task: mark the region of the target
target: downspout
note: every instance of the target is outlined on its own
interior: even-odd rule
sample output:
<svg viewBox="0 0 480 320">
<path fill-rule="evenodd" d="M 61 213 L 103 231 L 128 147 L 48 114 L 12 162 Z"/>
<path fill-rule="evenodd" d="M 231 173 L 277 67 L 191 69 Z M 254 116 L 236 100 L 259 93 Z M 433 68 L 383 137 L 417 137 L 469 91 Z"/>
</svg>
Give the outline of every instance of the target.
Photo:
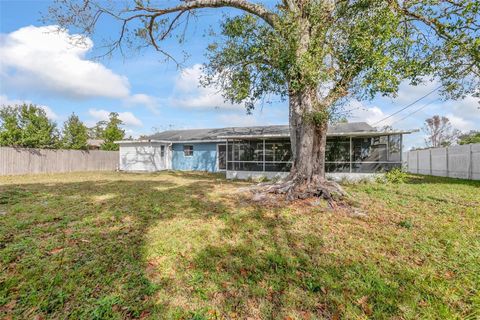
<svg viewBox="0 0 480 320">
<path fill-rule="evenodd" d="M 166 158 L 168 162 L 166 166 L 167 171 L 168 170 L 172 170 L 172 166 L 173 152 L 173 144 L 171 141 L 168 145 L 168 150 L 169 156 L 166 157 Z"/>
</svg>

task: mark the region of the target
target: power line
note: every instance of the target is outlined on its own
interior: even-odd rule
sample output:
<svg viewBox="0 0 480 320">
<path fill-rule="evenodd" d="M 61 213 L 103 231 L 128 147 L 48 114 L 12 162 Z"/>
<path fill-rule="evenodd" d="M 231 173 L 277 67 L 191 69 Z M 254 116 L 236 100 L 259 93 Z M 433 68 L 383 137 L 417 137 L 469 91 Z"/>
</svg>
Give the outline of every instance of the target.
<svg viewBox="0 0 480 320">
<path fill-rule="evenodd" d="M 397 111 L 382 119 L 373 124 L 372 126 L 374 126 L 383 121 L 390 118 L 395 115 L 412 106 L 418 102 L 422 100 L 430 95 L 442 87 L 443 86 L 438 86 L 438 87 L 434 89 L 428 93 L 411 103 Z"/>
<path fill-rule="evenodd" d="M 421 107 L 414 111 L 408 114 L 404 117 L 396 121 L 391 124 L 392 125 L 404 120 L 405 119 L 414 114 L 422 110 L 433 103 L 434 103 L 441 100 L 439 99 L 435 99 L 437 100 L 433 100 L 425 104 Z"/>
</svg>

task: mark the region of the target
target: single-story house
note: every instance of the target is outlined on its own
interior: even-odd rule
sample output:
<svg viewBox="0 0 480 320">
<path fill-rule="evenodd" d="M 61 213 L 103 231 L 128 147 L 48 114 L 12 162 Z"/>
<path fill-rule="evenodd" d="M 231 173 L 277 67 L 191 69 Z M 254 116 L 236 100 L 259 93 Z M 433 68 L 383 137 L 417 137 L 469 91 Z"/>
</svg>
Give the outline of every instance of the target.
<svg viewBox="0 0 480 320">
<path fill-rule="evenodd" d="M 100 150 L 101 146 L 104 142 L 104 140 L 102 139 L 87 139 L 87 146 L 88 150 Z"/>
<path fill-rule="evenodd" d="M 258 176 L 274 177 L 287 175 L 292 165 L 289 126 L 283 125 L 273 126 L 236 127 L 209 129 L 171 130 L 150 135 L 147 140 L 121 141 L 116 142 L 120 145 L 120 171 L 145 171 L 176 170 L 226 172 L 227 178 L 246 178 Z M 375 173 L 387 171 L 402 165 L 402 135 L 413 131 L 378 131 L 363 121 L 355 123 L 340 123 L 329 127 L 327 136 L 326 157 L 326 172 L 337 176 Z"/>
</svg>

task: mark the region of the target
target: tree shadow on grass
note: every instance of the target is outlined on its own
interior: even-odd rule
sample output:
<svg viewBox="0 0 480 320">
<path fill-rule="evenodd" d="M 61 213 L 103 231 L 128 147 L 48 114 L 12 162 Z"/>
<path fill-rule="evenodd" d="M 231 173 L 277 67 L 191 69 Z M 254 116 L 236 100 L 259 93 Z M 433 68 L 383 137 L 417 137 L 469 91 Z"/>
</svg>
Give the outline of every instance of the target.
<svg viewBox="0 0 480 320">
<path fill-rule="evenodd" d="M 155 181 L 156 175 L 139 175 L 137 180 L 108 180 L 50 184 L 46 183 L 1 187 L 0 193 L 8 193 L 0 208 L 8 213 L 0 217 L 1 263 L 0 315 L 11 315 L 21 318 L 32 318 L 36 315 L 52 318 L 104 319 L 109 318 L 240 318 L 276 319 L 288 317 L 300 318 L 326 318 L 363 316 L 392 317 L 399 313 L 399 304 L 412 298 L 417 273 L 394 267 L 387 273 L 374 263 L 324 249 L 325 235 L 315 227 L 315 216 L 304 220 L 290 213 L 288 209 L 281 206 L 266 207 L 253 204 L 240 195 L 230 192 L 222 193 L 217 183 L 230 184 L 214 175 L 173 172 L 160 176 L 161 180 Z M 441 297 L 431 296 L 432 300 L 442 304 Z"/>
<path fill-rule="evenodd" d="M 227 219 L 226 227 L 222 231 L 224 242 L 210 244 L 195 254 L 188 266 L 188 271 L 192 277 L 199 279 L 191 293 L 191 298 L 208 301 L 205 305 L 189 315 L 206 315 L 210 312 L 221 318 L 229 318 L 233 314 L 242 319 L 249 318 L 268 319 L 303 318 L 307 319 L 318 318 L 327 319 L 341 317 L 345 312 L 345 308 L 349 308 L 350 315 L 363 316 L 372 315 L 374 311 L 379 314 L 394 315 L 398 310 L 394 300 L 400 298 L 396 285 L 383 278 L 376 266 L 323 252 L 324 242 L 322 235 L 302 225 L 303 230 L 296 229 L 294 222 L 284 216 L 279 208 L 274 209 L 275 213 L 257 206 L 249 212 Z M 364 296 L 371 300 L 357 304 L 356 300 Z M 359 287 L 348 287 L 348 283 L 355 284 Z M 345 302 L 351 303 L 346 307 Z"/>
<path fill-rule="evenodd" d="M 45 183 L 4 186 L 0 188 L 0 211 L 5 212 L 1 217 L 0 236 L 2 270 L 0 296 L 0 315 L 32 319 L 36 315 L 57 318 L 132 318 L 146 316 L 162 306 L 156 306 L 152 298 L 160 286 L 149 280 L 146 274 L 147 263 L 144 258 L 145 246 L 145 233 L 157 221 L 170 219 L 180 212 L 184 215 L 192 215 L 195 209 L 208 215 L 204 208 L 216 208 L 206 202 L 199 202 L 198 198 L 213 188 L 215 180 L 204 176 L 203 181 L 196 183 L 182 179 L 180 183 L 164 181 L 141 180 L 135 181 L 89 181 L 70 183 Z"/>
</svg>

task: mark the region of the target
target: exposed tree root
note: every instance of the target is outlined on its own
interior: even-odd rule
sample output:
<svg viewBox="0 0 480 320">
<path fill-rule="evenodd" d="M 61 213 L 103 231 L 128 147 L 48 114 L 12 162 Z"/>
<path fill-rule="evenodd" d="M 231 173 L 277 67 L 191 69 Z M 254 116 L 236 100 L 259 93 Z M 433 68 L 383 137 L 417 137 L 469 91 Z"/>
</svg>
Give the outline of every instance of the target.
<svg viewBox="0 0 480 320">
<path fill-rule="evenodd" d="M 268 194 L 281 194 L 286 196 L 286 200 L 291 201 L 299 199 L 318 198 L 324 198 L 333 209 L 339 206 L 345 206 L 342 200 L 347 196 L 347 194 L 340 185 L 335 182 L 327 180 L 323 178 L 319 179 L 314 179 L 309 181 L 296 178 L 287 178 L 286 180 L 274 183 L 262 183 L 252 187 L 249 190 L 256 194 L 255 198 L 260 200 L 266 198 Z"/>
</svg>

